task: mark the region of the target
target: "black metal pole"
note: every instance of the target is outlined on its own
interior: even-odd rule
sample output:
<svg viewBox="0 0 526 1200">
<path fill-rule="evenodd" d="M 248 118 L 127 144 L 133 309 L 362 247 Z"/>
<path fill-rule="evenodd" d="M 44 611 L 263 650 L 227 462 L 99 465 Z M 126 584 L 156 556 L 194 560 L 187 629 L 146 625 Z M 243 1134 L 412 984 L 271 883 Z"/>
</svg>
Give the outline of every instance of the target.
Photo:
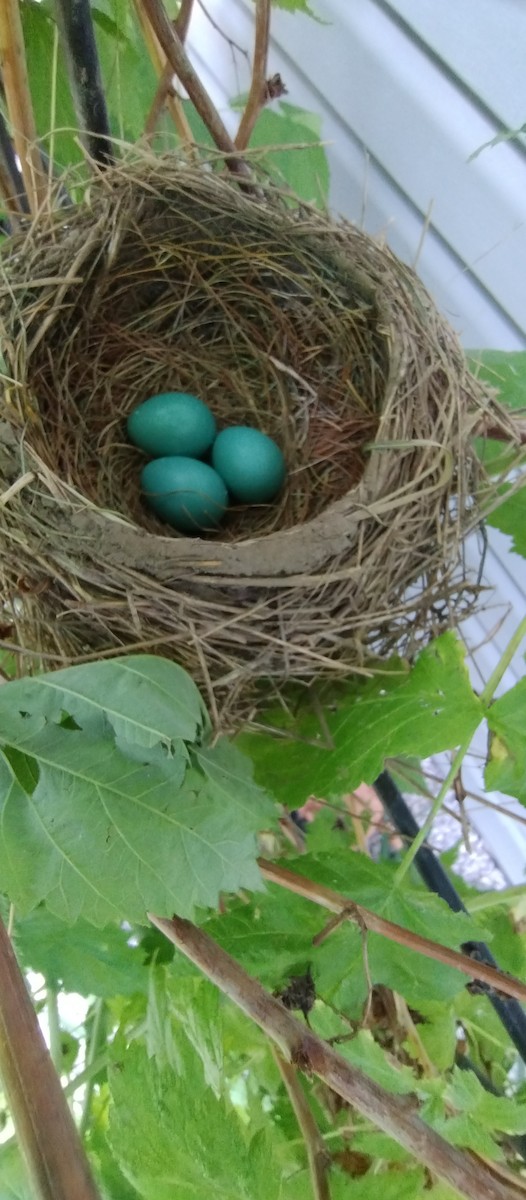
<svg viewBox="0 0 526 1200">
<path fill-rule="evenodd" d="M 415 854 L 415 864 L 428 889 L 443 898 L 454 912 L 468 912 L 439 861 L 430 848 L 423 845 Z M 390 774 L 386 770 L 374 781 L 374 788 L 400 834 L 410 841 L 418 834 L 418 825 Z M 488 990 L 488 998 L 523 1061 L 526 1062 L 526 1015 L 520 1003 L 513 998 L 503 999 Z M 484 942 L 470 942 L 463 946 L 464 951 L 477 960 L 498 968 L 498 964 Z M 476 967 L 473 974 L 476 978 Z"/>
<path fill-rule="evenodd" d="M 72 95 L 83 140 L 90 155 L 100 166 L 108 166 L 114 159 L 110 133 L 110 128 L 94 31 L 89 0 L 55 0 L 55 8 L 62 47 L 65 57 Z"/>
<path fill-rule="evenodd" d="M 20 212 L 29 215 L 30 207 L 21 172 L 18 166 L 12 142 L 7 127 L 3 113 L 0 110 L 0 169 L 6 180 L 6 189 Z"/>
</svg>

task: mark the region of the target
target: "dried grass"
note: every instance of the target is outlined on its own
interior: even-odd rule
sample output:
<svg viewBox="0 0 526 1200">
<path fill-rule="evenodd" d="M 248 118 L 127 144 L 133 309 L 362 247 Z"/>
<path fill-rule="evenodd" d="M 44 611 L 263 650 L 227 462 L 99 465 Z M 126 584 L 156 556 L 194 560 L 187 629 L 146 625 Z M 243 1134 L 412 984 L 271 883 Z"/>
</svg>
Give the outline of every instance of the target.
<svg viewBox="0 0 526 1200">
<path fill-rule="evenodd" d="M 143 649 L 175 656 L 206 687 L 212 708 L 226 719 L 245 706 L 255 680 L 274 683 L 365 670 L 397 645 L 408 652 L 469 605 L 476 590 L 461 569 L 461 539 L 476 522 L 476 475 L 469 435 L 490 407 L 496 424 L 504 419 L 470 374 L 454 335 L 413 272 L 363 232 L 287 202 L 274 193 L 254 198 L 210 168 L 144 154 L 120 164 L 94 183 L 84 204 L 66 213 L 44 214 L 4 252 L 0 280 L 0 310 L 10 381 L 0 413 L 6 423 L 0 470 L 0 569 L 13 643 L 53 664 Z M 125 441 L 125 416 L 153 392 L 172 389 L 194 392 L 208 402 L 221 425 L 250 422 L 276 438 L 287 457 L 288 482 L 277 504 L 235 510 L 214 537 L 189 539 L 173 532 L 146 512 L 139 495 L 138 478 L 142 455 Z"/>
</svg>

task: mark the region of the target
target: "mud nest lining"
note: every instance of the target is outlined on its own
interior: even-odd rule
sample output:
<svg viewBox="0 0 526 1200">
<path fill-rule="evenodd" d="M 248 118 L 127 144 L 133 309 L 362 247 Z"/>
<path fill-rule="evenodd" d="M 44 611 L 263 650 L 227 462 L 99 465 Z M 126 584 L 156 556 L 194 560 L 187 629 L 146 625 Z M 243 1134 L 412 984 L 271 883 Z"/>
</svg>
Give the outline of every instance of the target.
<svg viewBox="0 0 526 1200">
<path fill-rule="evenodd" d="M 469 435 L 492 403 L 469 373 L 455 337 L 413 272 L 360 230 L 290 204 L 273 193 L 253 195 L 209 167 L 143 156 L 110 170 L 92 185 L 84 202 L 70 211 L 44 215 L 5 248 L 1 265 L 0 306 L 8 380 L 2 406 L 0 546 L 5 612 L 14 645 L 44 654 L 49 665 L 135 649 L 173 655 L 204 685 L 217 715 L 245 706 L 256 681 L 310 680 L 370 668 L 372 660 L 398 647 L 407 653 L 469 602 L 474 590 L 459 570 L 460 540 L 476 520 L 473 496 L 477 485 Z M 272 505 L 234 508 L 215 537 L 186 538 L 149 515 L 139 495 L 139 472 L 145 457 L 125 440 L 126 416 L 151 394 L 171 389 L 195 393 L 209 404 L 220 426 L 250 423 L 276 439 L 285 453 L 289 475 L 281 497 Z"/>
</svg>

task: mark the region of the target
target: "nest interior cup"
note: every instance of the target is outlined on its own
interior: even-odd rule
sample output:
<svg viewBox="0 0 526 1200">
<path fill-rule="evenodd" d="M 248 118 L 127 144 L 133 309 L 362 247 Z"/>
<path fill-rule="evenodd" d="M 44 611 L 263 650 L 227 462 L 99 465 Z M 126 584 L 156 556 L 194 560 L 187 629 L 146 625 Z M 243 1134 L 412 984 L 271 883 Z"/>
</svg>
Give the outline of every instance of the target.
<svg viewBox="0 0 526 1200">
<path fill-rule="evenodd" d="M 458 572 L 460 539 L 474 522 L 474 465 L 469 436 L 490 402 L 468 371 L 455 337 L 413 272 L 362 231 L 258 190 L 257 196 L 205 165 L 143 155 L 106 172 L 75 209 L 44 214 L 6 245 L 0 265 L 0 306 L 6 379 L 0 413 L 4 430 L 0 455 L 0 549 L 6 621 L 12 623 L 12 641 L 58 665 L 92 655 L 146 650 L 175 657 L 206 687 L 214 712 L 234 711 L 257 680 L 303 680 L 354 671 L 397 646 L 409 652 L 473 593 Z M 160 522 L 143 504 L 138 479 L 146 458 L 126 438 L 126 417 L 146 397 L 169 390 L 194 393 L 210 407 L 219 428 L 249 424 L 275 439 L 286 459 L 287 481 L 275 503 L 232 507 L 224 524 L 212 537 L 185 537 Z"/>
</svg>

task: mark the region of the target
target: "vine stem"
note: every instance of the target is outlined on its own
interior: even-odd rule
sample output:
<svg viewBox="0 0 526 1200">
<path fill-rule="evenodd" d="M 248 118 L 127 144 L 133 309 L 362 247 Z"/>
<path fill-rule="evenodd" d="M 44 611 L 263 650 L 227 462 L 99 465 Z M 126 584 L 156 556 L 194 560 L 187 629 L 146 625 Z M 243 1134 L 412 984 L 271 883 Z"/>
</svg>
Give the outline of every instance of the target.
<svg viewBox="0 0 526 1200">
<path fill-rule="evenodd" d="M 441 945 L 382 917 L 337 892 L 296 873 L 279 864 L 261 858 L 257 860 L 263 877 L 268 881 L 305 898 L 337 915 L 340 920 L 353 920 L 360 928 L 387 938 L 396 943 L 460 971 L 470 977 L 487 983 L 504 994 L 524 1002 L 526 1001 L 526 985 L 483 962 L 476 962 L 467 955 Z"/>
<path fill-rule="evenodd" d="M 235 141 L 236 148 L 243 151 L 247 148 L 255 124 L 261 110 L 264 106 L 266 97 L 266 81 L 268 50 L 270 30 L 271 0 L 256 0 L 255 27 L 255 37 L 252 76 L 247 102 L 241 119 Z"/>
<path fill-rule="evenodd" d="M 399 886 L 409 870 L 418 852 L 427 838 L 437 815 L 461 767 L 472 741 L 473 733 L 471 733 L 460 746 L 452 760 L 450 768 L 431 807 L 427 817 L 405 854 L 394 876 L 394 886 Z M 495 669 L 492 673 L 479 698 L 484 709 L 488 709 L 499 684 L 512 659 L 526 634 L 526 616 L 520 623 L 504 651 Z"/>
<path fill-rule="evenodd" d="M 186 919 L 175 916 L 170 919 L 149 914 L 150 921 L 226 995 L 261 1028 L 276 1045 L 285 1060 L 308 1075 L 314 1074 L 376 1126 L 395 1139 L 430 1170 L 469 1200 L 513 1200 L 524 1199 L 524 1189 L 509 1176 L 502 1180 L 493 1165 L 451 1145 L 419 1118 L 417 1097 L 392 1095 L 370 1079 L 363 1071 L 353 1066 L 290 1013 L 278 999 L 272 996 L 205 932 Z"/>
<path fill-rule="evenodd" d="M 328 1172 L 331 1161 L 331 1157 L 315 1121 L 295 1067 L 280 1054 L 274 1046 L 272 1048 L 273 1056 L 287 1092 L 305 1143 L 311 1177 L 314 1200 L 330 1200 Z"/>
<path fill-rule="evenodd" d="M 465 900 L 465 905 L 467 910 L 470 914 L 506 905 L 511 906 L 513 901 L 518 901 L 526 899 L 526 887 L 522 884 L 518 884 L 507 888 L 501 891 L 485 891 L 478 894 Z"/>
<path fill-rule="evenodd" d="M 2 64 L 3 81 L 16 153 L 19 159 L 26 192 L 31 212 L 33 216 L 45 202 L 47 194 L 47 180 L 42 171 L 42 165 L 38 148 L 35 122 L 28 79 L 19 0 L 3 0 L 0 4 L 0 60 Z"/>
<path fill-rule="evenodd" d="M 497 665 L 480 695 L 480 699 L 485 706 L 489 706 L 496 690 L 510 664 L 522 641 L 526 636 L 526 616 L 525 616 L 512 636 Z"/>
<path fill-rule="evenodd" d="M 91 1174 L 86 1156 L 37 1019 L 36 1014 L 4 924 L 0 919 L 0 1073 L 19 1143 L 26 1161 L 37 1200 L 101 1200 Z"/>
<path fill-rule="evenodd" d="M 147 117 L 144 132 L 145 138 L 150 139 L 154 135 L 161 112 L 166 104 L 180 139 L 184 145 L 193 146 L 194 141 L 191 129 L 181 100 L 172 87 L 173 67 L 166 57 L 143 9 L 140 0 L 134 0 L 134 7 L 153 66 L 159 80 L 157 89 Z M 173 28 L 183 44 L 184 43 L 191 15 L 194 0 L 184 0 Z"/>
<path fill-rule="evenodd" d="M 235 147 L 221 118 L 186 53 L 183 45 L 172 25 L 160 0 L 137 0 L 144 12 L 175 75 L 183 85 L 219 150 L 225 154 L 225 161 L 231 171 L 251 178 L 251 172 L 246 162 L 236 154 Z"/>
<path fill-rule="evenodd" d="M 79 1133 L 82 1138 L 85 1134 L 88 1128 L 91 1112 L 91 1102 L 94 1086 L 95 1073 L 92 1068 L 98 1057 L 101 1043 L 104 1039 L 104 1021 L 106 1009 L 104 1000 L 100 998 L 95 1001 L 93 1009 L 93 1016 L 86 1057 L 86 1071 L 88 1072 L 86 1082 L 86 1089 L 83 1101 L 82 1113 L 79 1124 Z"/>
<path fill-rule="evenodd" d="M 50 1055 L 57 1074 L 60 1076 L 62 1059 L 61 1042 L 61 1034 L 57 992 L 55 988 L 51 987 L 46 987 L 46 1005 L 49 1035 Z"/>
</svg>

